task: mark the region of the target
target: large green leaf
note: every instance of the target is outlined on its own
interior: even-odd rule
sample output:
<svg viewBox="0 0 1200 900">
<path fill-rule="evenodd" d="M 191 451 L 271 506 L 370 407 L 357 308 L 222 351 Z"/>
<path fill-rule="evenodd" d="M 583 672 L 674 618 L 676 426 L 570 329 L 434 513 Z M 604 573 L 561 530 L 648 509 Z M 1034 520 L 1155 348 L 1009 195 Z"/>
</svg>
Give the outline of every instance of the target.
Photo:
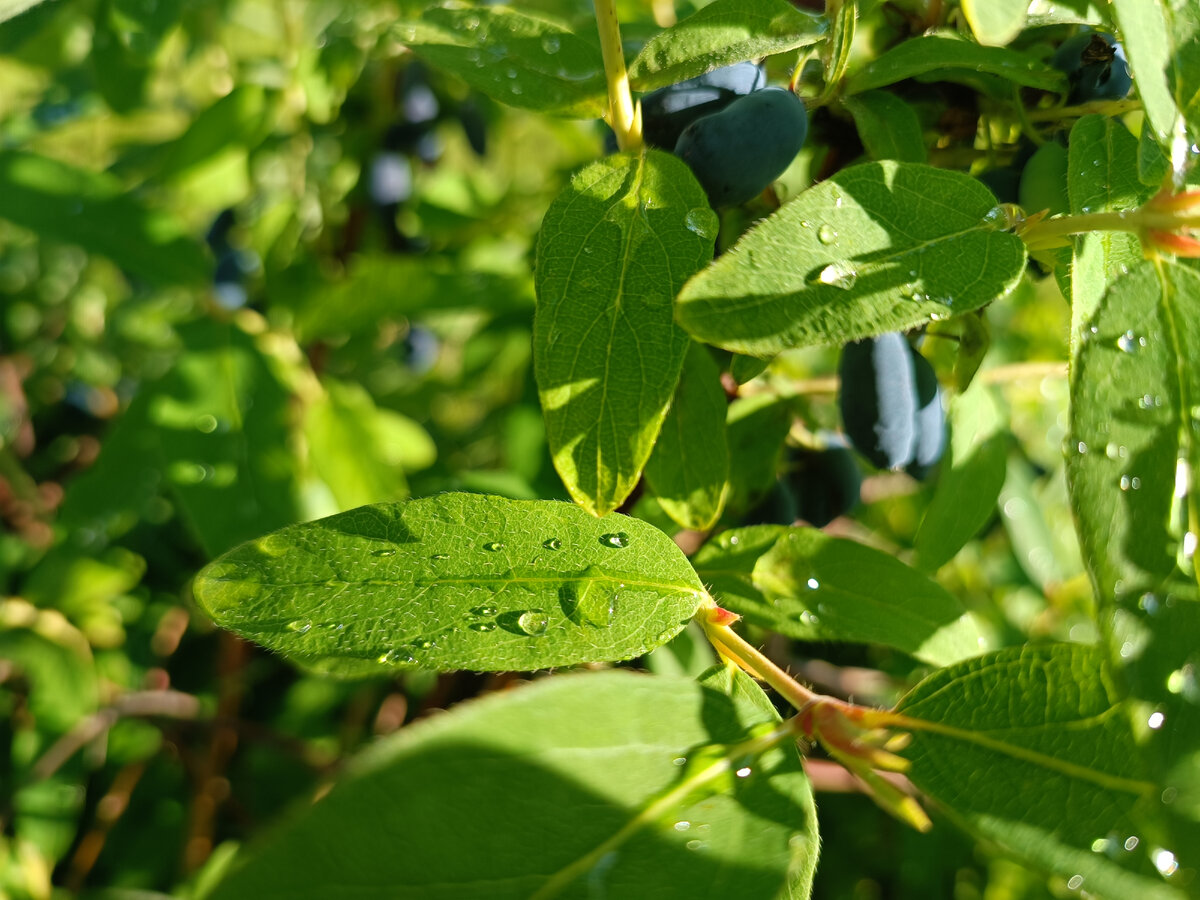
<svg viewBox="0 0 1200 900">
<path fill-rule="evenodd" d="M 420 57 L 459 76 L 473 88 L 498 101 L 516 107 L 589 118 L 601 116 L 607 105 L 600 48 L 556 23 L 503 6 L 475 6 L 460 8 L 436 6 L 426 9 L 420 19 L 397 26 L 398 38 Z"/>
<path fill-rule="evenodd" d="M 1067 86 L 1065 76 L 1057 70 L 1025 54 L 1004 48 L 984 46 L 949 33 L 939 33 L 926 35 L 905 41 L 872 60 L 847 81 L 847 93 L 858 93 L 889 85 L 908 78 L 933 74 L 939 79 L 952 79 L 956 72 L 981 73 L 997 76 L 1019 85 L 1050 91 L 1061 91 Z"/>
<path fill-rule="evenodd" d="M 220 625 L 309 665 L 334 673 L 361 674 L 415 666 L 432 669 L 528 670 L 593 661 L 628 659 L 667 641 L 684 626 L 701 603 L 702 587 L 685 557 L 666 535 L 644 522 L 616 514 L 598 520 L 572 504 L 550 501 L 516 501 L 488 495 L 446 493 L 423 499 L 365 507 L 309 523 L 292 526 L 240 546 L 201 571 L 194 584 L 197 599 Z"/>
<path fill-rule="evenodd" d="M 672 300 L 684 281 L 711 258 L 717 223 L 702 190 L 683 161 L 658 150 L 613 155 L 582 168 L 553 202 L 544 218 L 538 242 L 536 271 L 537 307 L 534 325 L 534 367 L 555 466 L 574 499 L 597 516 L 615 509 L 631 492 L 650 453 L 673 394 L 688 345 L 687 335 L 673 321 Z"/>
<path fill-rule="evenodd" d="M 751 580 L 768 602 L 763 606 L 746 597 L 746 612 L 781 633 L 803 639 L 862 642 L 894 647 L 935 665 L 944 665 L 980 654 L 984 641 L 975 622 L 944 588 L 886 553 L 849 540 L 834 538 L 812 528 L 793 528 L 757 560 Z M 741 613 L 740 599 L 728 608 Z"/>
<path fill-rule="evenodd" d="M 979 530 L 994 513 L 996 501 L 1005 480 L 1008 442 L 1001 413 L 989 389 L 977 379 L 969 390 L 952 400 L 949 416 L 951 431 L 950 450 L 948 464 L 943 464 L 933 495 L 915 539 L 919 567 L 927 571 L 934 571 L 950 560 Z"/>
<path fill-rule="evenodd" d="M 201 245 L 186 236 L 182 224 L 166 212 L 150 209 L 126 192 L 124 186 L 112 176 L 79 169 L 50 158 L 15 150 L 4 150 L 0 152 L 0 216 L 33 231 L 41 237 L 77 244 L 87 251 L 107 257 L 133 275 L 164 285 L 201 283 L 208 278 L 211 266 Z"/>
<path fill-rule="evenodd" d="M 737 511 L 744 511 L 774 485 L 784 444 L 792 423 L 792 413 L 787 399 L 770 393 L 763 393 L 738 398 L 728 406 L 727 421 L 727 436 L 730 459 L 730 485 L 727 508 Z"/>
<path fill-rule="evenodd" d="M 1110 9 L 1121 34 L 1121 41 L 1137 85 L 1137 92 L 1145 111 L 1147 121 L 1161 145 L 1168 145 L 1174 133 L 1177 110 L 1167 78 L 1167 67 L 1172 54 L 1172 41 L 1164 14 L 1164 4 L 1156 0 L 1110 0 Z"/>
<path fill-rule="evenodd" d="M 992 194 L 976 180 L 964 174 L 915 164 L 886 161 L 851 167 L 808 190 L 747 233 L 731 250 L 686 284 L 677 301 L 677 319 L 696 339 L 742 353 L 764 357 L 789 347 L 821 343 L 834 344 L 901 329 L 975 309 L 1009 292 L 1025 268 L 1025 247 L 1019 238 L 1005 231 Z"/>
<path fill-rule="evenodd" d="M 912 762 L 908 778 L 968 829 L 1031 862 L 1071 879 L 1072 885 L 1105 897 L 1162 900 L 1183 896 L 1160 880 L 1149 863 L 1155 841 L 1138 827 L 1139 808 L 1160 802 L 1156 788 L 1142 777 L 1137 751 L 1111 673 L 1106 670 L 1102 651 L 1085 645 L 1051 645 L 1008 649 L 935 672 L 901 700 L 896 710 L 909 720 L 912 742 L 905 754 Z"/>
<path fill-rule="evenodd" d="M 729 469 L 729 456 L 725 433 L 728 404 L 717 364 L 704 346 L 692 342 L 688 351 L 681 378 L 670 409 L 646 467 L 646 477 L 665 512 L 683 527 L 702 530 L 713 527 L 723 510 Z"/>
<path fill-rule="evenodd" d="M 607 672 L 566 675 L 491 696 L 405 729 L 365 754 L 327 797 L 277 833 L 216 889 L 212 900 L 325 898 L 350 894 L 363 900 L 484 900 L 611 897 L 700 898 L 808 898 L 819 844 L 811 791 L 792 745 L 749 759 L 730 748 L 776 718 L 752 681 L 719 675 L 702 685 L 685 678 Z M 725 777 L 672 803 L 667 794 L 710 766 Z"/>
<path fill-rule="evenodd" d="M 1143 736 L 1141 751 L 1160 787 L 1174 802 L 1157 808 L 1165 834 L 1160 843 L 1183 870 L 1200 864 L 1200 694 L 1195 675 L 1200 666 L 1195 637 L 1200 631 L 1200 599 L 1194 558 L 1200 526 L 1200 507 L 1195 488 L 1200 462 L 1197 423 L 1200 374 L 1195 362 L 1200 349 L 1200 272 L 1180 264 L 1143 262 L 1110 284 L 1074 353 L 1071 380 L 1071 434 L 1067 450 L 1067 473 L 1083 554 L 1097 589 L 1101 625 L 1133 699 L 1134 725 Z"/>
<path fill-rule="evenodd" d="M 637 90 L 645 91 L 682 81 L 721 66 L 781 53 L 815 43 L 822 38 L 827 28 L 825 19 L 797 9 L 785 0 L 714 0 L 680 22 L 650 39 L 629 67 L 631 81 Z"/>
</svg>

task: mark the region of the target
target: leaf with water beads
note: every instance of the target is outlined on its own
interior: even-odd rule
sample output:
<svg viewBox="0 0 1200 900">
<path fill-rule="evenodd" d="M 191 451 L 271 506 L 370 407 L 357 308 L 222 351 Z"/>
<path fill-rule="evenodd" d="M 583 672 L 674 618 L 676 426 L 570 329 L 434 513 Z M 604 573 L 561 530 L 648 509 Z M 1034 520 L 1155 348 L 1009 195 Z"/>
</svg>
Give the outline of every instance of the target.
<svg viewBox="0 0 1200 900">
<path fill-rule="evenodd" d="M 1018 282 L 1025 265 L 1024 243 L 1008 229 L 991 193 L 976 180 L 964 174 L 917 164 L 887 161 L 850 167 L 806 191 L 745 234 L 732 249 L 691 279 L 678 295 L 676 316 L 681 325 L 698 340 L 751 356 L 767 357 L 789 347 L 840 343 L 911 327 L 976 309 L 1007 293 Z"/>
<path fill-rule="evenodd" d="M 349 878 L 358 893 L 415 900 L 432 896 L 518 900 L 540 897 L 714 897 L 759 900 L 809 896 L 819 843 L 811 789 L 791 740 L 742 763 L 730 753 L 778 717 L 749 677 L 721 668 L 702 679 L 640 675 L 624 671 L 568 674 L 492 695 L 407 727 L 375 745 L 327 795 L 247 853 L 244 862 L 215 889 L 212 900 L 316 900 L 344 894 Z M 730 775 L 706 791 L 687 791 L 687 779 L 706 762 Z"/>
<path fill-rule="evenodd" d="M 644 522 L 617 514 L 595 519 L 575 505 L 551 501 L 518 501 L 476 494 L 444 494 L 418 500 L 364 507 L 314 522 L 291 526 L 231 550 L 204 569 L 195 579 L 196 598 L 219 624 L 315 669 L 341 675 L 374 675 L 398 666 L 435 669 L 520 670 L 631 658 L 670 640 L 687 622 L 702 601 L 703 589 L 685 556 L 666 535 Z"/>
</svg>

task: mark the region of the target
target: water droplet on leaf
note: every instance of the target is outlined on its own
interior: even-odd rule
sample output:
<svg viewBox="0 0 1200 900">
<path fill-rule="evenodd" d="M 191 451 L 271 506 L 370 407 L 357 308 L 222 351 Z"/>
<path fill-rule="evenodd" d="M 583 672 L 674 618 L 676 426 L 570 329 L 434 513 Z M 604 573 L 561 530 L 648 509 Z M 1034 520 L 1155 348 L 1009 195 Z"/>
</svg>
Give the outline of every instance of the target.
<svg viewBox="0 0 1200 900">
<path fill-rule="evenodd" d="M 547 549 L 556 551 L 562 549 L 562 541 L 557 538 L 549 538 L 543 542 L 542 546 Z"/>
<path fill-rule="evenodd" d="M 857 279 L 857 272 L 846 263 L 840 261 L 829 264 L 822 269 L 818 275 L 819 282 L 844 290 L 848 290 L 853 287 Z"/>
<path fill-rule="evenodd" d="M 313 624 L 310 619 L 298 619 L 287 623 L 287 629 L 298 634 L 304 634 L 311 630 Z"/>
<path fill-rule="evenodd" d="M 822 224 L 817 232 L 817 236 L 820 243 L 827 245 L 834 243 L 838 237 L 837 231 L 830 224 Z"/>
<path fill-rule="evenodd" d="M 548 625 L 548 618 L 546 614 L 540 610 L 529 610 L 521 614 L 517 620 L 517 625 L 519 629 L 528 635 L 533 636 L 538 636 L 544 634 Z"/>
<path fill-rule="evenodd" d="M 614 533 L 607 533 L 600 536 L 599 540 L 602 545 L 613 548 L 622 549 L 628 546 L 630 539 L 628 535 L 624 532 L 616 532 Z"/>
<path fill-rule="evenodd" d="M 718 228 L 718 220 L 714 212 L 707 208 L 694 208 L 685 215 L 685 225 L 688 230 L 705 239 L 715 238 Z"/>
<path fill-rule="evenodd" d="M 484 544 L 483 547 L 487 552 L 495 552 L 499 551 L 505 547 L 503 543 L 496 541 L 491 541 Z"/>
</svg>

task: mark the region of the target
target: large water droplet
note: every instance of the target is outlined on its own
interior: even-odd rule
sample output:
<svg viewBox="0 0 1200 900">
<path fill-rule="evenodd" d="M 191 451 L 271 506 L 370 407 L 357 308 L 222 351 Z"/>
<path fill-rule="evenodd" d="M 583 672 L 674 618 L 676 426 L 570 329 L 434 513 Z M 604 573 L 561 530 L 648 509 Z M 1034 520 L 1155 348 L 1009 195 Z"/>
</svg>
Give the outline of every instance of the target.
<svg viewBox="0 0 1200 900">
<path fill-rule="evenodd" d="M 817 234 L 818 239 L 822 244 L 829 245 L 835 242 L 838 237 L 837 231 L 830 224 L 824 224 L 819 227 Z"/>
<path fill-rule="evenodd" d="M 822 283 L 845 290 L 852 288 L 857 281 L 857 272 L 845 262 L 838 261 L 825 266 L 818 275 L 818 280 Z"/>
<path fill-rule="evenodd" d="M 542 49 L 548 54 L 553 55 L 559 51 L 561 44 L 559 36 L 547 34 L 542 38 L 541 43 Z"/>
<path fill-rule="evenodd" d="M 1118 338 L 1117 344 L 1119 349 L 1127 353 L 1134 353 L 1147 346 L 1146 338 L 1137 336 L 1132 330 L 1128 330 Z"/>
<path fill-rule="evenodd" d="M 622 549 L 628 546 L 630 539 L 628 535 L 624 532 L 616 532 L 614 533 L 607 533 L 600 536 L 599 540 L 602 545 L 613 548 Z"/>
<path fill-rule="evenodd" d="M 688 230 L 707 240 L 715 237 L 718 231 L 719 223 L 716 214 L 709 208 L 693 208 L 685 215 L 685 225 Z"/>
<path fill-rule="evenodd" d="M 591 581 L 580 596 L 577 605 L 577 612 L 580 618 L 589 624 L 599 627 L 606 627 L 610 625 L 615 613 L 618 596 L 617 592 L 610 586 L 597 581 Z"/>
<path fill-rule="evenodd" d="M 538 636 L 544 634 L 548 625 L 548 618 L 546 614 L 540 610 L 529 610 L 520 614 L 517 620 L 517 625 L 519 629 L 528 635 L 533 636 Z"/>
</svg>

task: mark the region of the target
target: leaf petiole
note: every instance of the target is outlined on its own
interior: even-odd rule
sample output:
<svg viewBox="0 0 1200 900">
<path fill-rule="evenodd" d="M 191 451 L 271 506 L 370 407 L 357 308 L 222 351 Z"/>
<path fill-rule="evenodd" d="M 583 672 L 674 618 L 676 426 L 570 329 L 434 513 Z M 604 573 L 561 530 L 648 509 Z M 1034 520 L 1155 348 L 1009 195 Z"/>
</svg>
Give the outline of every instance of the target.
<svg viewBox="0 0 1200 900">
<path fill-rule="evenodd" d="M 625 64 L 615 0 L 595 0 L 594 5 L 602 52 L 609 102 L 608 121 L 616 135 L 618 146 L 621 150 L 638 150 L 642 145 L 641 116 L 640 104 L 635 106 L 631 95 L 628 75 Z"/>
</svg>

